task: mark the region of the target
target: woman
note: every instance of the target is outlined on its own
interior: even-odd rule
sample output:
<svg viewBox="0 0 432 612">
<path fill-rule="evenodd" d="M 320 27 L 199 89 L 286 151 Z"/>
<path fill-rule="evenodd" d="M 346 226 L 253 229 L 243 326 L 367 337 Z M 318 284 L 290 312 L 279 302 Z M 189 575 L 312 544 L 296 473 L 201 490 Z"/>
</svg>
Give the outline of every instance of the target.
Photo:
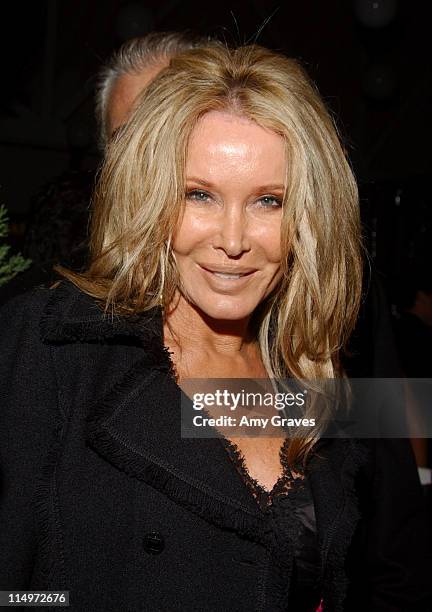
<svg viewBox="0 0 432 612">
<path fill-rule="evenodd" d="M 343 376 L 339 353 L 356 320 L 361 286 L 360 236 L 356 185 L 323 102 L 296 62 L 255 46 L 231 50 L 221 47 L 188 52 L 171 61 L 144 93 L 133 118 L 110 145 L 97 189 L 92 232 L 92 265 L 84 275 L 61 270 L 65 279 L 52 289 L 40 289 L 10 304 L 3 312 L 4 347 L 2 464 L 3 468 L 1 589 L 69 589 L 72 610 L 218 610 L 413 610 L 428 608 L 424 562 L 414 531 L 420 513 L 420 492 L 412 460 L 402 445 L 324 438 L 324 425 L 319 423 L 310 435 L 281 441 L 280 435 L 255 438 L 181 438 L 180 433 L 181 386 L 190 378 L 272 378 L 329 379 Z M 415 543 L 418 563 L 406 561 Z"/>
</svg>

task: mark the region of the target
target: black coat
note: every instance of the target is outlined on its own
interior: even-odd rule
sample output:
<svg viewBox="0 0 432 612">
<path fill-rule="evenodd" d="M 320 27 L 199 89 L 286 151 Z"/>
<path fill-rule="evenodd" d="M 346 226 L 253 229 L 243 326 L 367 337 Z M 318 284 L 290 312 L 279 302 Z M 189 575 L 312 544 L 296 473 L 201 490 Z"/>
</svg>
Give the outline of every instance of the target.
<svg viewBox="0 0 432 612">
<path fill-rule="evenodd" d="M 171 374 L 169 357 L 161 342 L 162 324 L 159 310 L 132 319 L 104 317 L 93 300 L 65 281 L 53 290 L 40 288 L 8 303 L 1 312 L 0 418 L 1 486 L 0 521 L 0 589 L 69 589 L 72 610 L 93 612 L 146 611 L 285 611 L 292 565 L 287 542 L 284 561 L 267 539 L 272 515 L 262 513 L 217 439 L 182 439 L 180 435 L 179 390 Z M 421 490 L 407 441 L 359 441 L 339 439 L 320 441 L 306 468 L 314 499 L 322 567 L 324 610 L 388 611 L 430 610 L 429 568 L 426 556 Z"/>
</svg>

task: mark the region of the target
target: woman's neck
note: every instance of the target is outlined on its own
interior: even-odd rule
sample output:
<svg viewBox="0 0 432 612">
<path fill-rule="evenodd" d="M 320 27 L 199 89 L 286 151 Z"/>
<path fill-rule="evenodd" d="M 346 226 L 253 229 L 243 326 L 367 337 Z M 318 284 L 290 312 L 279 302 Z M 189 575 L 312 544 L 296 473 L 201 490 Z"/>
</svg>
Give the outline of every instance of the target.
<svg viewBox="0 0 432 612">
<path fill-rule="evenodd" d="M 259 346 L 254 336 L 250 331 L 250 318 L 235 321 L 215 320 L 207 316 L 181 297 L 172 308 L 168 309 L 168 313 L 164 325 L 164 342 L 172 354 L 173 360 L 179 381 L 185 378 L 266 378 L 267 374 L 262 362 Z"/>
<path fill-rule="evenodd" d="M 181 296 L 176 302 L 174 307 L 169 308 L 164 327 L 166 338 L 181 345 L 184 350 L 192 349 L 196 351 L 198 347 L 202 351 L 233 356 L 237 354 L 247 352 L 250 345 L 256 343 L 249 330 L 250 317 L 239 320 L 215 320 L 207 316 L 193 305 L 188 302 Z"/>
</svg>

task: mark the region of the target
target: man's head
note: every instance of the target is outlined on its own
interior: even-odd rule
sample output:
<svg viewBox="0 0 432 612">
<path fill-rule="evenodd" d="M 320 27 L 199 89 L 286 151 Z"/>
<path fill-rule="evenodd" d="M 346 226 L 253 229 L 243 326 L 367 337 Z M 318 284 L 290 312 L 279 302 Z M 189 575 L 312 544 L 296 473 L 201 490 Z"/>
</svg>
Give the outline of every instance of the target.
<svg viewBox="0 0 432 612">
<path fill-rule="evenodd" d="M 119 127 L 126 122 L 134 107 L 134 103 L 140 93 L 163 68 L 167 66 L 172 57 L 184 51 L 208 44 L 208 39 L 197 37 L 193 37 L 185 33 L 179 33 L 153 32 L 143 37 L 132 39 L 123 44 L 100 71 L 96 91 L 96 115 L 99 126 L 99 137 L 100 143 L 104 148 L 112 133 Z"/>
</svg>

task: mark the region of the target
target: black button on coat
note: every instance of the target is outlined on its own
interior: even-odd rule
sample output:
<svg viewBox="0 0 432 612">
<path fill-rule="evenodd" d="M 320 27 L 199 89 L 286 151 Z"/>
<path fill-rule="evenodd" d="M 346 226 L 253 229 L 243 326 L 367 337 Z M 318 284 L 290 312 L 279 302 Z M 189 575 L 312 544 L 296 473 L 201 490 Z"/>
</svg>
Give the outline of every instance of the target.
<svg viewBox="0 0 432 612">
<path fill-rule="evenodd" d="M 165 545 L 164 540 L 160 533 L 154 531 L 145 535 L 143 540 L 143 544 L 144 550 L 150 554 L 160 554 L 163 550 Z"/>
<path fill-rule="evenodd" d="M 1 486 L 0 509 L 0 589 L 69 589 L 71 611 L 113 612 L 158 611 L 270 612 L 287 609 L 292 562 L 287 541 L 280 544 L 288 553 L 283 559 L 269 535 L 271 516 L 261 513 L 218 439 L 181 439 L 179 405 L 180 391 L 172 375 L 169 357 L 161 342 L 162 326 L 159 309 L 133 319 L 104 317 L 94 301 L 66 281 L 54 289 L 37 289 L 8 303 L 1 311 L 0 374 L 0 446 Z M 420 486 L 407 441 L 363 441 L 321 440 L 306 469 L 314 500 L 322 568 L 324 611 L 391 612 L 430 609 L 428 546 Z"/>
</svg>

